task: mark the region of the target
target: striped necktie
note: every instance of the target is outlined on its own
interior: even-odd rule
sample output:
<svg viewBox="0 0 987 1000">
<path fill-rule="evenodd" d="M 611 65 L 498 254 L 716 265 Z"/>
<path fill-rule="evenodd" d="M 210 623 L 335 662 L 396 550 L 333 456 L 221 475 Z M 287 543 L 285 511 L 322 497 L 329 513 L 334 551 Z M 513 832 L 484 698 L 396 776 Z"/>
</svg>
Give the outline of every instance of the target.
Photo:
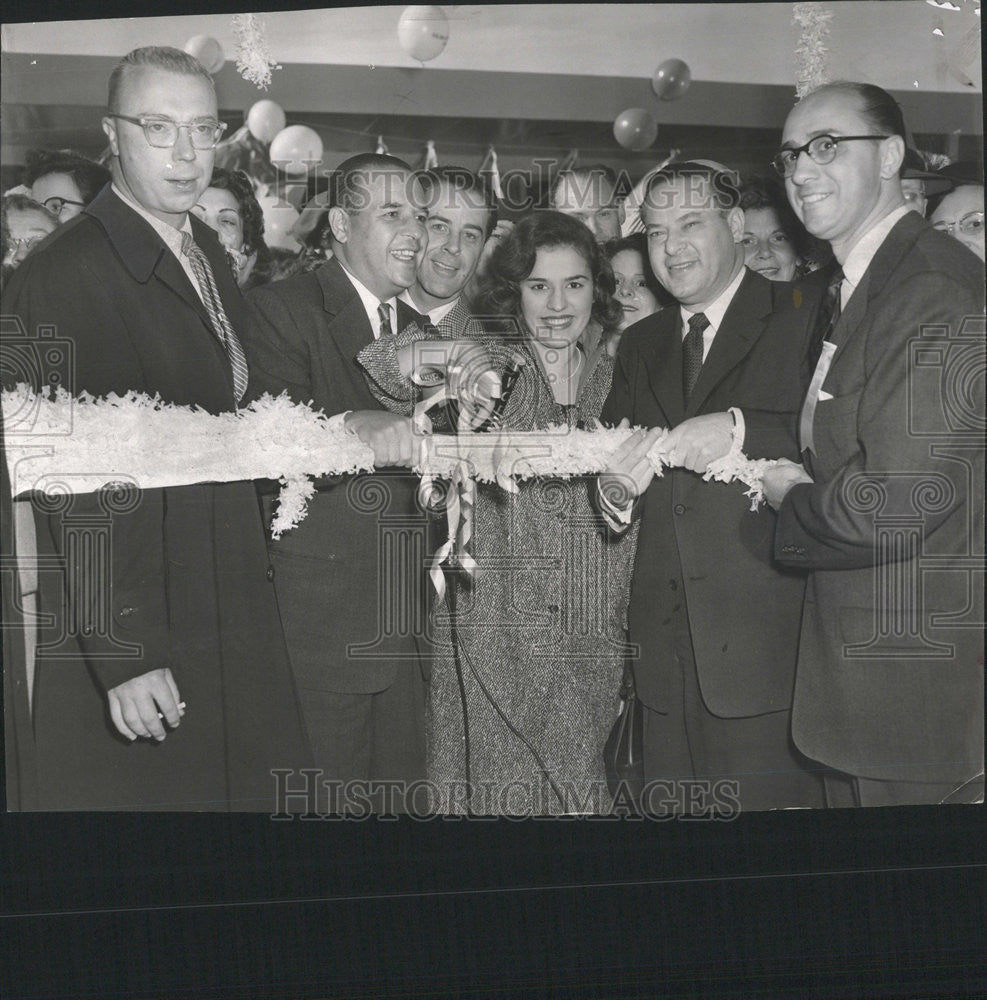
<svg viewBox="0 0 987 1000">
<path fill-rule="evenodd" d="M 390 308 L 388 304 L 381 302 L 378 307 L 378 315 L 380 320 L 379 337 L 393 336 L 393 331 L 390 319 Z"/>
<path fill-rule="evenodd" d="M 214 333 L 226 349 L 231 365 L 233 375 L 235 400 L 238 404 L 246 392 L 248 381 L 248 370 L 245 355 L 224 309 L 210 264 L 201 249 L 195 243 L 191 233 L 182 232 L 182 252 L 189 260 L 192 270 L 196 277 L 202 300 L 208 314 Z"/>
<path fill-rule="evenodd" d="M 684 399 L 687 405 L 697 380 L 703 361 L 703 332 L 711 325 L 704 313 L 696 313 L 691 316 L 688 322 L 688 332 L 683 340 L 683 389 Z"/>
</svg>

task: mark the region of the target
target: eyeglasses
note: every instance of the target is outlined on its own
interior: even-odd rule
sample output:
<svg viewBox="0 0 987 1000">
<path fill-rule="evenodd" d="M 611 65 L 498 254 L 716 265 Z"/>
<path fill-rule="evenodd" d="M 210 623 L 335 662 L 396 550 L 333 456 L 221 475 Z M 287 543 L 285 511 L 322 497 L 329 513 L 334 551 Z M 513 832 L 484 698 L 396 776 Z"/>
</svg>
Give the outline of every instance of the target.
<svg viewBox="0 0 987 1000">
<path fill-rule="evenodd" d="M 52 196 L 41 203 L 55 216 L 60 216 L 65 206 L 69 205 L 85 207 L 85 202 L 77 201 L 57 196 Z"/>
<path fill-rule="evenodd" d="M 140 126 L 149 145 L 156 148 L 172 148 L 177 143 L 180 129 L 187 128 L 193 148 L 200 150 L 214 149 L 227 128 L 227 124 L 209 119 L 186 122 L 177 122 L 167 117 L 149 116 L 133 117 L 110 112 L 110 116 L 127 121 Z"/>
<path fill-rule="evenodd" d="M 972 212 L 965 215 L 955 222 L 933 222 L 933 228 L 952 235 L 954 229 L 965 236 L 976 236 L 983 233 L 984 223 L 984 212 Z"/>
<path fill-rule="evenodd" d="M 862 140 L 882 140 L 889 137 L 885 135 L 834 136 L 825 134 L 815 137 L 805 144 L 796 148 L 784 149 L 773 158 L 772 165 L 778 173 L 787 178 L 794 174 L 799 156 L 803 152 L 807 152 L 811 159 L 818 164 L 824 165 L 833 161 L 837 154 L 839 143 Z"/>
</svg>

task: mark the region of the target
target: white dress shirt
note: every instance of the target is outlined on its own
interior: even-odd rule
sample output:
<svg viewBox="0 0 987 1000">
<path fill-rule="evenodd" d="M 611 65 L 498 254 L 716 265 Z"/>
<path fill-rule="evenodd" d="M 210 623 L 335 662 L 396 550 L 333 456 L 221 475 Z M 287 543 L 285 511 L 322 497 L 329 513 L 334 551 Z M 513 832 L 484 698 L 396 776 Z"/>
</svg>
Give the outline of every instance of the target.
<svg viewBox="0 0 987 1000">
<path fill-rule="evenodd" d="M 375 295 L 357 278 L 348 270 L 342 260 L 337 257 L 338 262 L 353 285 L 360 298 L 369 320 L 375 340 L 380 338 L 381 321 L 378 311 L 378 307 L 383 304 L 388 308 L 391 320 L 391 329 L 394 334 L 399 332 L 397 322 L 396 297 L 392 297 L 386 300 L 381 300 Z"/>
<path fill-rule="evenodd" d="M 888 214 L 863 235 L 850 251 L 842 266 L 844 278 L 840 288 L 841 313 L 846 307 L 847 303 L 879 249 L 896 223 L 911 210 L 906 206 L 901 206 Z"/>
</svg>

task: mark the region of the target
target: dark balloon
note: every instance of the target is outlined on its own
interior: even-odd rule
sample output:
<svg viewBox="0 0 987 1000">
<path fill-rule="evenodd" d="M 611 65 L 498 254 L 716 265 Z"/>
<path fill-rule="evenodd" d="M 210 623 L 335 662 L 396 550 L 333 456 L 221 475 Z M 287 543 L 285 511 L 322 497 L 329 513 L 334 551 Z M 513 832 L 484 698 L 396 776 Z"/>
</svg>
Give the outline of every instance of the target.
<svg viewBox="0 0 987 1000">
<path fill-rule="evenodd" d="M 662 100 L 674 100 L 680 98 L 688 89 L 691 83 L 691 72 L 687 64 L 682 59 L 667 59 L 659 65 L 653 74 L 652 85 L 655 94 Z"/>
<path fill-rule="evenodd" d="M 615 138 L 622 147 L 635 151 L 643 150 L 651 146 L 657 137 L 658 129 L 658 124 L 649 112 L 641 108 L 629 108 L 619 114 L 614 122 L 613 130 Z"/>
</svg>

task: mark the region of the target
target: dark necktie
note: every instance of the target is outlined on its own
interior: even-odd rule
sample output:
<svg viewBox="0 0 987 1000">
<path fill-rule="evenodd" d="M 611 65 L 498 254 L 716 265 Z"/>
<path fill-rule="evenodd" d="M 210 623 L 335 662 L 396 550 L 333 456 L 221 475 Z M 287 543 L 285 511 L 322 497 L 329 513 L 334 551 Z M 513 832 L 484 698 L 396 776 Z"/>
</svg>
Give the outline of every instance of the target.
<svg viewBox="0 0 987 1000">
<path fill-rule="evenodd" d="M 245 355 L 224 309 L 210 264 L 202 251 L 195 243 L 191 233 L 182 232 L 182 253 L 188 258 L 199 287 L 202 300 L 208 314 L 213 331 L 225 348 L 230 361 L 233 375 L 235 400 L 238 404 L 246 392 L 248 381 L 248 370 Z"/>
<path fill-rule="evenodd" d="M 833 334 L 841 314 L 841 288 L 844 277 L 842 268 L 837 268 L 830 280 L 820 310 L 819 318 L 810 349 L 810 364 L 814 370 L 822 349 L 823 341 L 833 342 Z"/>
<path fill-rule="evenodd" d="M 390 319 L 390 306 L 382 302 L 378 307 L 378 314 L 380 321 L 380 326 L 379 333 L 380 337 L 393 336 L 393 331 Z"/>
<path fill-rule="evenodd" d="M 703 333 L 710 325 L 709 321 L 703 313 L 696 313 L 691 316 L 688 322 L 689 329 L 683 341 L 683 387 L 684 401 L 688 404 L 690 396 L 698 378 L 703 361 Z"/>
</svg>

